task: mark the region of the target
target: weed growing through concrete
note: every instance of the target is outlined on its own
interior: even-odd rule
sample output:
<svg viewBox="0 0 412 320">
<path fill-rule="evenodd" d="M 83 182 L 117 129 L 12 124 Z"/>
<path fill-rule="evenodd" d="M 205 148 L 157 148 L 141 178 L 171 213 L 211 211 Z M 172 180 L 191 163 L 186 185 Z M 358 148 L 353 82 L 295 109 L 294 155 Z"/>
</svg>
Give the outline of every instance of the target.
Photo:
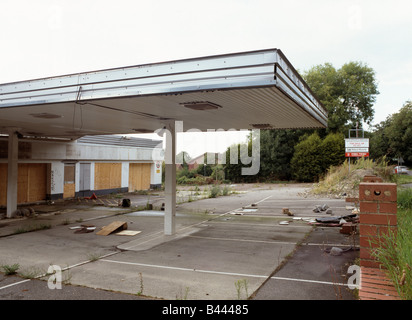
<svg viewBox="0 0 412 320">
<path fill-rule="evenodd" d="M 44 271 L 39 268 L 35 267 L 29 267 L 25 269 L 20 271 L 19 274 L 22 278 L 29 279 L 33 279 L 37 278 L 45 273 Z"/>
<path fill-rule="evenodd" d="M 240 300 L 241 300 L 241 296 L 242 290 L 243 288 L 245 292 L 245 299 L 248 299 L 249 296 L 248 291 L 248 283 L 247 279 L 240 279 L 235 282 L 235 286 L 237 293 L 237 299 Z"/>
<path fill-rule="evenodd" d="M 209 194 L 209 198 L 215 198 L 219 196 L 221 192 L 220 186 L 218 185 L 214 185 L 211 189 L 210 187 Z"/>
<path fill-rule="evenodd" d="M 1 265 L 0 267 L 3 271 L 5 275 L 12 275 L 16 274 L 18 269 L 19 269 L 20 265 L 18 264 L 14 264 L 12 265 Z"/>
<path fill-rule="evenodd" d="M 180 291 L 179 295 L 176 295 L 176 300 L 187 300 L 189 291 L 190 289 L 189 287 L 185 287 L 185 292 L 183 293 L 181 288 L 180 287 Z"/>
<path fill-rule="evenodd" d="M 139 277 L 140 287 L 140 291 L 137 292 L 138 297 L 139 296 L 143 294 L 144 286 L 143 281 L 143 277 L 141 272 L 139 272 Z"/>
<path fill-rule="evenodd" d="M 30 225 L 26 227 L 22 227 L 15 229 L 14 234 L 18 234 L 35 231 L 40 230 L 44 230 L 49 229 L 51 228 L 51 224 L 39 224 L 37 225 Z"/>
<path fill-rule="evenodd" d="M 88 259 L 91 263 L 92 262 L 99 260 L 100 256 L 99 254 L 95 253 L 89 253 L 88 255 Z"/>
</svg>

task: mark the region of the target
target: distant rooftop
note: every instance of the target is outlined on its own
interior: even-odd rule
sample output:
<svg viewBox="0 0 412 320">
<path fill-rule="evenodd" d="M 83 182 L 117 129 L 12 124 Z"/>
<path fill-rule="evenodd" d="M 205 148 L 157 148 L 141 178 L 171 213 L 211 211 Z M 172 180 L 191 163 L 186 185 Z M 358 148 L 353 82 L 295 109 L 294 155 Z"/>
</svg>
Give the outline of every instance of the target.
<svg viewBox="0 0 412 320">
<path fill-rule="evenodd" d="M 162 140 L 155 140 L 128 136 L 112 135 L 89 135 L 82 137 L 77 140 L 78 143 L 89 144 L 96 144 L 116 146 L 138 147 L 143 148 L 162 148 Z"/>
</svg>

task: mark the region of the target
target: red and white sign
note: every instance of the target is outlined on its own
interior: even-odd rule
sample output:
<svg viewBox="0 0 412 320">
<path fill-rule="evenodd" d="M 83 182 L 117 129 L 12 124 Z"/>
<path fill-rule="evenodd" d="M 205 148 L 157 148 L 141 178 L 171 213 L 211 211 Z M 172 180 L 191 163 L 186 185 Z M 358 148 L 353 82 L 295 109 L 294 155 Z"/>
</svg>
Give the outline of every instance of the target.
<svg viewBox="0 0 412 320">
<path fill-rule="evenodd" d="M 369 157 L 369 152 L 346 152 L 345 155 L 345 157 Z"/>
<path fill-rule="evenodd" d="M 369 139 L 365 138 L 353 138 L 349 139 L 345 139 L 345 157 L 369 157 Z"/>
</svg>

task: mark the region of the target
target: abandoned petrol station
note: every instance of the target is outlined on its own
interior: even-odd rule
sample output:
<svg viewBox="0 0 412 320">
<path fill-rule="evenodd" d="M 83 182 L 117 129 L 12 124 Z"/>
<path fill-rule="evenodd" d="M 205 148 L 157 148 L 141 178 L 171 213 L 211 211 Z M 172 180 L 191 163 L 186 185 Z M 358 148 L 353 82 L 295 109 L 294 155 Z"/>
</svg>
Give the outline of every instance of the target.
<svg viewBox="0 0 412 320">
<path fill-rule="evenodd" d="M 325 127 L 327 123 L 326 111 L 281 51 L 277 49 L 264 50 L 205 57 L 126 67 L 10 83 L 0 85 L 0 127 L 1 141 L 7 141 L 7 151 L 0 164 L 1 188 L 7 188 L 5 203 L 8 217 L 15 211 L 19 202 L 19 177 L 35 163 L 23 157 L 28 148 L 34 149 L 41 145 L 64 144 L 72 147 L 83 148 L 81 141 L 107 135 L 119 135 L 154 132 L 163 128 L 166 133 L 166 156 L 165 177 L 165 201 L 164 234 L 169 235 L 175 234 L 176 192 L 176 168 L 174 156 L 176 148 L 176 122 L 183 123 L 185 128 L 195 128 L 202 131 L 210 129 L 276 129 Z M 40 162 L 44 169 L 36 169 L 43 182 L 42 196 L 63 197 L 69 193 L 91 190 L 131 189 L 128 169 L 134 164 L 149 164 L 144 172 L 146 184 L 159 184 L 159 173 L 156 169 L 156 164 L 162 158 L 143 158 L 136 152 L 130 152 L 128 160 L 122 158 L 126 151 L 119 153 L 119 159 L 103 159 L 98 157 L 98 152 L 87 158 L 74 159 L 63 153 L 52 160 L 47 158 Z M 52 169 L 58 170 L 61 183 L 53 192 Z M 147 154 L 157 146 L 152 144 L 141 147 Z M 80 177 L 87 177 L 86 190 Z M 116 183 L 110 184 L 110 178 L 115 177 Z M 98 179 L 101 174 L 109 179 Z M 40 155 L 44 147 L 39 147 Z M 3 178 L 7 169 L 7 179 Z M 69 179 L 65 180 L 66 171 Z M 114 147 L 109 145 L 99 147 Z"/>
</svg>

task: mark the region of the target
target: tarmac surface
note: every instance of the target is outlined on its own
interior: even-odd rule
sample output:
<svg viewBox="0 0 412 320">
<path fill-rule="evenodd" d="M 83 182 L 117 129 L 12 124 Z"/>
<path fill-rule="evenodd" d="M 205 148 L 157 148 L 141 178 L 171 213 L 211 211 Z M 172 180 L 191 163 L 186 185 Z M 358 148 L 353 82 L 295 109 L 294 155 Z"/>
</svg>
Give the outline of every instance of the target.
<svg viewBox="0 0 412 320">
<path fill-rule="evenodd" d="M 33 206 L 38 215 L 32 218 L 0 219 L 0 267 L 18 264 L 17 276 L 0 273 L 0 300 L 152 300 L 156 299 L 179 300 L 337 300 L 355 300 L 354 292 L 347 287 L 347 270 L 359 255 L 357 249 L 358 237 L 341 234 L 339 227 L 312 226 L 308 220 L 318 217 L 331 216 L 323 212 L 315 213 L 311 210 L 317 205 L 326 204 L 331 208 L 334 216 L 351 214 L 344 199 L 314 198 L 302 196 L 311 185 L 303 184 L 252 184 L 250 185 L 231 185 L 232 195 L 197 200 L 205 195 L 205 191 L 179 187 L 177 212 L 176 235 L 163 236 L 163 213 L 160 209 L 163 198 L 162 192 L 136 195 L 132 194 L 122 195 L 132 200 L 132 208 L 117 207 L 118 199 L 98 199 L 105 203 L 92 203 L 84 201 L 68 201 Z M 114 221 L 127 222 L 127 230 L 140 232 L 132 236 L 121 236 L 114 233 L 106 236 L 96 235 L 100 229 Z M 87 233 L 78 233 L 72 228 L 84 225 L 97 228 Z M 332 256 L 328 251 L 333 247 L 346 249 L 340 256 Z M 51 275 L 46 273 L 51 266 L 57 266 L 62 272 Z M 55 279 L 62 281 L 62 289 L 49 289 L 56 283 Z M 295 216 L 282 214 L 282 208 L 288 208 Z M 142 210 L 148 203 L 153 204 L 154 210 Z M 278 224 L 286 220 L 289 224 Z"/>
</svg>

